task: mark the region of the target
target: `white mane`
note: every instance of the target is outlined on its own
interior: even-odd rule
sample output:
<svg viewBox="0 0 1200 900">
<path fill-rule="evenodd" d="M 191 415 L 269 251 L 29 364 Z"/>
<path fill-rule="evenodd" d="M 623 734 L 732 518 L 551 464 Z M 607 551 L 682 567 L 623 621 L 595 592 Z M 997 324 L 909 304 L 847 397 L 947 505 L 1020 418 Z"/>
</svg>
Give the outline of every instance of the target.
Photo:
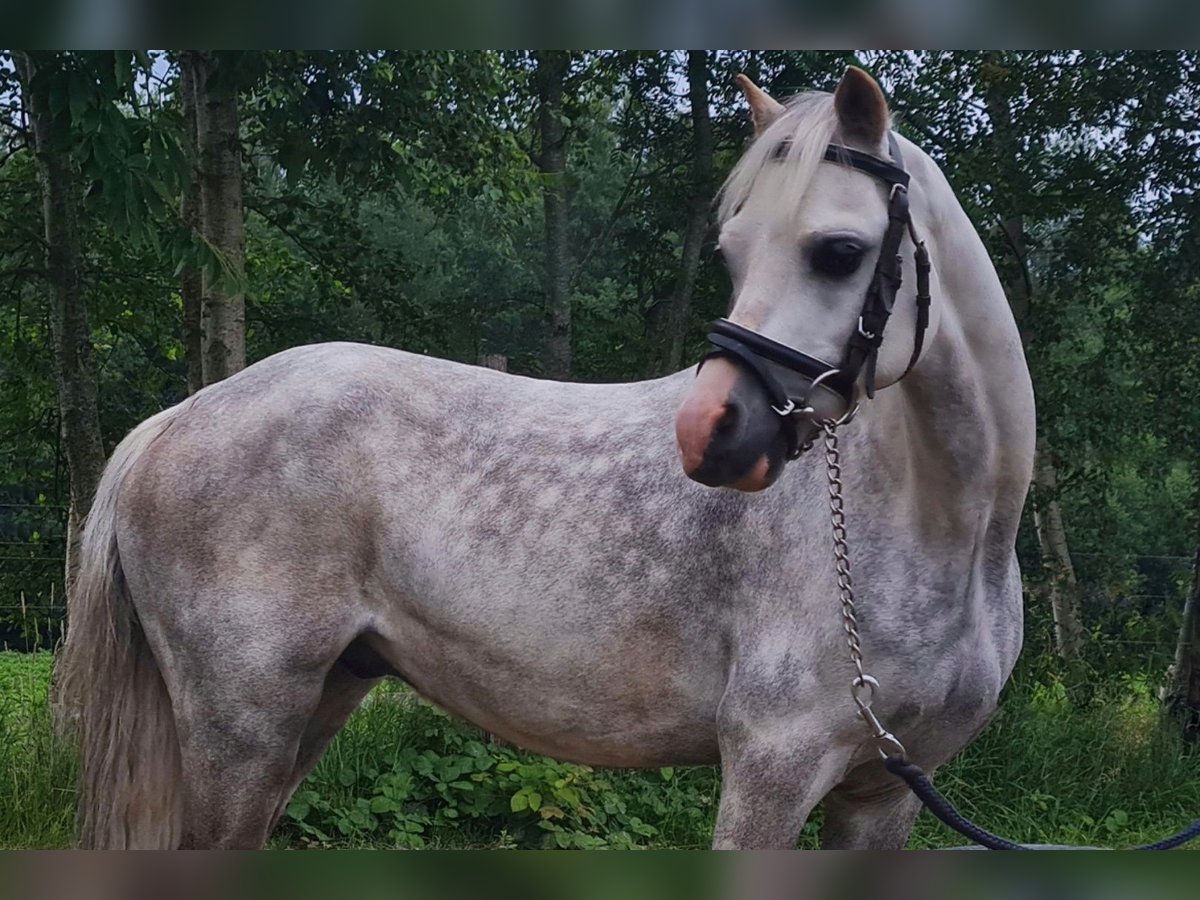
<svg viewBox="0 0 1200 900">
<path fill-rule="evenodd" d="M 784 160 L 786 173 L 780 194 L 797 202 L 805 193 L 819 164 L 823 159 L 827 145 L 832 141 L 837 125 L 832 94 L 821 92 L 805 92 L 788 101 L 785 112 L 761 135 L 755 140 L 731 172 L 721 189 L 718 216 L 719 222 L 724 223 L 746 202 L 764 169 L 776 160 L 775 153 L 781 142 L 789 142 Z"/>
</svg>

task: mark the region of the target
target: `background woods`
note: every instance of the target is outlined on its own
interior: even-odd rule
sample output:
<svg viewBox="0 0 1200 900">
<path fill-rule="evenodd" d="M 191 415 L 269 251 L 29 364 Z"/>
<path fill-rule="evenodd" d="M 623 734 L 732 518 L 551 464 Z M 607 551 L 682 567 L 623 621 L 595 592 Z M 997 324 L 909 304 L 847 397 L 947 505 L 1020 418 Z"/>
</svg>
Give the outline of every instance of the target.
<svg viewBox="0 0 1200 900">
<path fill-rule="evenodd" d="M 1200 731 L 1200 180 L 1200 54 L 1175 52 L 765 53 L 727 52 L 299 52 L 57 53 L 0 51 L 0 642 L 16 648 L 51 646 L 59 634 L 71 543 L 109 450 L 137 421 L 271 353 L 314 340 L 361 340 L 535 375 L 588 380 L 627 380 L 675 371 L 697 357 L 705 323 L 726 311 L 729 285 L 715 252 L 710 201 L 751 132 L 732 78 L 745 71 L 778 98 L 809 88 L 829 89 L 852 59 L 876 75 L 892 98 L 897 127 L 938 159 L 990 249 L 1022 331 L 1039 402 L 1038 466 L 1019 548 L 1029 591 L 1026 660 L 1041 684 L 1066 684 L 1071 703 L 1085 705 L 1134 690 L 1163 700 L 1185 730 Z"/>
</svg>

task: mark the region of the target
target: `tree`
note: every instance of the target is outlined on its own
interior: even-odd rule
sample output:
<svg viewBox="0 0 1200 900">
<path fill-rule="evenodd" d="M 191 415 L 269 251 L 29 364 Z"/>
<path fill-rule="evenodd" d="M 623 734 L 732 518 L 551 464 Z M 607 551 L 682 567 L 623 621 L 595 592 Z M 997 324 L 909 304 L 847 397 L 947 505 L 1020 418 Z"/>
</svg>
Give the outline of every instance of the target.
<svg viewBox="0 0 1200 900">
<path fill-rule="evenodd" d="M 712 191 L 744 148 L 749 129 L 733 77 L 744 70 L 777 96 L 835 84 L 850 55 L 812 52 L 571 53 L 557 98 L 548 94 L 551 54 L 429 51 L 213 53 L 216 84 L 237 87 L 246 274 L 227 283 L 245 293 L 248 360 L 316 340 L 362 340 L 470 362 L 502 353 L 515 373 L 550 373 L 551 250 L 546 226 L 561 212 L 566 306 L 565 377 L 612 381 L 654 374 L 696 358 L 703 348 L 701 324 L 727 310 L 729 285 L 705 227 Z M 1116 642 L 1135 638 L 1155 648 L 1149 666 L 1165 672 L 1171 649 L 1187 648 L 1171 691 L 1186 708 L 1197 649 L 1193 628 L 1176 616 L 1189 589 L 1177 565 L 1140 556 L 1193 557 L 1200 518 L 1198 319 L 1180 312 L 1198 303 L 1198 119 L 1196 53 L 863 53 L 861 57 L 893 95 L 897 126 L 934 155 L 990 249 L 1020 321 L 1039 406 L 1039 471 L 1018 545 L 1037 602 L 1028 605 L 1030 645 L 1055 644 L 1052 590 L 1078 598 L 1086 664 L 1141 672 L 1147 664 Z M 101 430 L 110 443 L 147 415 L 182 398 L 202 359 L 191 278 L 228 276 L 227 253 L 209 243 L 200 214 L 195 85 L 178 55 L 81 53 L 33 55 L 47 69 L 66 73 L 41 82 L 57 129 L 55 146 L 75 181 L 81 295 L 86 301 Z M 37 161 L 25 148 L 26 123 L 11 111 L 0 128 L 0 491 L 54 505 L 68 493 L 58 402 Z M 557 103 L 563 155 L 558 176 L 539 167 L 544 107 Z M 11 67 L 0 66 L 0 116 L 21 106 Z M 697 154 L 706 113 L 712 154 L 706 189 Z M 1065 579 L 1038 578 L 1046 558 Z"/>
<path fill-rule="evenodd" d="M 708 230 L 713 191 L 714 139 L 709 107 L 710 56 L 708 50 L 687 51 L 687 73 L 692 133 L 692 154 L 683 241 L 678 276 L 670 296 L 662 303 L 650 310 L 648 326 L 660 350 L 651 357 L 648 375 L 678 370 L 682 364 L 684 347 L 689 328 L 689 312 L 700 266 L 703 241 Z"/>
<path fill-rule="evenodd" d="M 70 107 L 54 110 L 51 95 L 70 96 L 73 70 L 63 65 L 62 57 L 15 50 L 13 58 L 22 83 L 31 146 L 35 156 L 42 198 L 47 274 L 51 292 L 50 319 L 52 328 L 60 426 L 70 472 L 70 497 L 66 565 L 68 589 L 76 571 L 79 527 L 88 513 L 103 469 L 105 456 L 100 429 L 92 343 L 83 287 L 78 177 L 63 141 L 70 122 Z"/>
<path fill-rule="evenodd" d="M 1005 64 L 1000 53 L 988 53 L 980 61 L 980 75 L 987 112 L 992 126 L 991 141 L 994 156 L 1005 184 L 998 225 L 1006 251 L 998 268 L 1027 353 L 1033 336 L 1028 321 L 1034 284 L 1029 264 L 1024 217 L 1018 205 L 1031 193 L 1026 170 L 1021 166 L 1019 138 L 1014 126 L 1010 95 L 1016 84 L 1017 72 Z M 1055 463 L 1043 431 L 1040 427 L 1036 443 L 1032 499 L 1035 527 L 1047 577 L 1046 591 L 1055 627 L 1055 642 L 1059 654 L 1071 667 L 1079 663 L 1084 633 L 1080 623 L 1078 584 L 1070 552 L 1059 499 Z"/>
<path fill-rule="evenodd" d="M 193 62 L 184 53 L 179 60 L 179 90 L 184 132 L 184 143 L 190 171 L 181 200 L 181 218 L 187 228 L 199 232 L 202 226 L 198 147 L 197 89 Z M 203 282 L 201 270 L 186 260 L 179 277 L 182 306 L 182 335 L 187 365 L 187 389 L 190 396 L 204 386 L 203 366 L 204 350 L 202 318 Z"/>
<path fill-rule="evenodd" d="M 208 386 L 246 367 L 244 273 L 245 252 L 241 144 L 239 128 L 237 57 L 213 51 L 190 50 L 181 54 L 181 65 L 189 70 L 183 85 L 193 93 L 185 102 L 194 114 L 198 172 L 200 233 L 221 260 L 221 270 L 209 269 L 203 272 L 200 308 L 202 368 L 202 382 Z"/>
<path fill-rule="evenodd" d="M 563 109 L 563 88 L 572 62 L 568 51 L 539 51 L 535 54 L 538 97 L 539 147 L 537 161 L 542 180 L 545 241 L 545 306 L 547 330 L 544 359 L 545 375 L 557 379 L 569 378 L 571 370 L 571 307 L 569 289 L 566 170 L 567 131 Z"/>
</svg>

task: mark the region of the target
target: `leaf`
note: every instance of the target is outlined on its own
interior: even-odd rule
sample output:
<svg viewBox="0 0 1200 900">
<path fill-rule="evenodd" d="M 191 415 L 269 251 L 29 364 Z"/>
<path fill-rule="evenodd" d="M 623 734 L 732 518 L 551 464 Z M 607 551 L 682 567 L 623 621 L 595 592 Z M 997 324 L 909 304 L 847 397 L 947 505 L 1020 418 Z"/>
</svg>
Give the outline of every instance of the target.
<svg viewBox="0 0 1200 900">
<path fill-rule="evenodd" d="M 377 814 L 382 813 L 398 811 L 399 808 L 393 799 L 385 796 L 375 796 L 370 803 L 370 811 Z"/>
<path fill-rule="evenodd" d="M 510 807 L 512 812 L 521 812 L 526 810 L 529 806 L 528 797 L 525 790 L 523 789 L 513 795 L 510 800 Z"/>
<path fill-rule="evenodd" d="M 82 72 L 78 70 L 70 70 L 68 81 L 68 104 L 72 120 L 82 120 L 86 111 L 91 103 L 91 86 Z"/>
<path fill-rule="evenodd" d="M 644 822 L 636 816 L 630 818 L 629 827 L 634 833 L 647 837 L 651 837 L 657 834 L 657 829 Z"/>
<path fill-rule="evenodd" d="M 311 805 L 305 801 L 295 801 L 289 805 L 287 812 L 288 817 L 296 821 L 302 821 L 307 817 L 311 810 Z"/>
</svg>

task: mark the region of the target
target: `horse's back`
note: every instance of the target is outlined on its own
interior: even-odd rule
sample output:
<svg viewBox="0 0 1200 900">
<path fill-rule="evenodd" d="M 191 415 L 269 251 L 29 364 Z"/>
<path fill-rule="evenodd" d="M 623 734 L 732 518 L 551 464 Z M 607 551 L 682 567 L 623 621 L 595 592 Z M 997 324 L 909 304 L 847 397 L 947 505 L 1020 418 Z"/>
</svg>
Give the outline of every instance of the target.
<svg viewBox="0 0 1200 900">
<path fill-rule="evenodd" d="M 679 474 L 671 440 L 670 404 L 676 389 L 667 381 L 625 385 L 582 385 L 540 381 L 380 348 L 331 343 L 300 348 L 270 358 L 191 398 L 137 463 L 122 496 L 118 537 L 142 615 L 197 646 L 222 646 L 229 628 L 254 626 L 296 646 L 290 665 L 319 667 L 363 635 L 396 670 L 434 700 L 508 738 L 562 756 L 615 764 L 711 758 L 713 710 L 724 680 L 721 578 L 705 579 L 706 554 L 694 550 L 739 498 L 694 486 Z"/>
</svg>

